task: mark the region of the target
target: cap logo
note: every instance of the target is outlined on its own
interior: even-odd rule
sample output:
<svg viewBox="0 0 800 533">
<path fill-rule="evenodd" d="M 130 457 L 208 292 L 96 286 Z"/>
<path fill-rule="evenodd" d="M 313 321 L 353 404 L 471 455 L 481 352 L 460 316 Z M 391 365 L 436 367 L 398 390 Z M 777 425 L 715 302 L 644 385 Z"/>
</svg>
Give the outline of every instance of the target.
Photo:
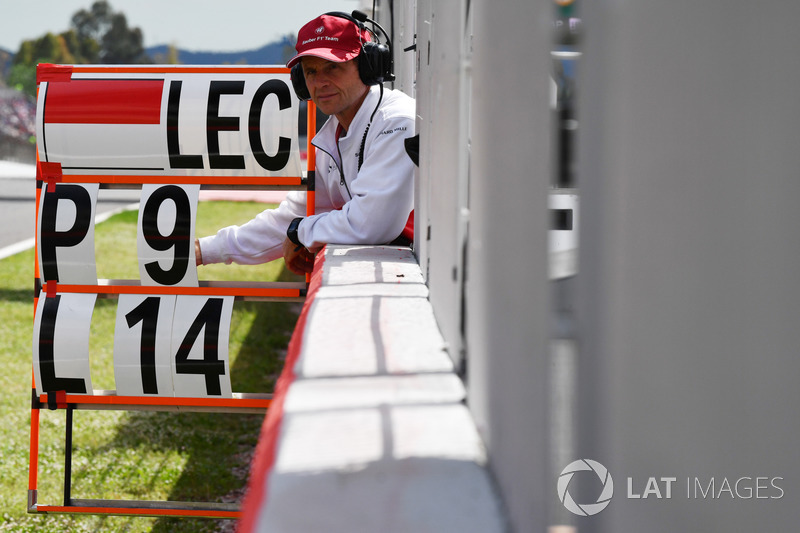
<svg viewBox="0 0 800 533">
<path fill-rule="evenodd" d="M 324 25 L 317 28 L 316 27 L 315 33 L 318 34 L 318 35 L 323 33 L 325 28 L 324 29 Z"/>
</svg>

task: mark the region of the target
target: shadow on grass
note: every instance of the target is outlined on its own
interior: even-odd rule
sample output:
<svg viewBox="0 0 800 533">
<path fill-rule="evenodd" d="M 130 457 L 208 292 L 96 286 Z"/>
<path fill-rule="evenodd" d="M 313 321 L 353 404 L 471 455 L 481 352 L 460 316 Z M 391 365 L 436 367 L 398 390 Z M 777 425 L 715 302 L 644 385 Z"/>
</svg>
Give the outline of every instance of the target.
<svg viewBox="0 0 800 533">
<path fill-rule="evenodd" d="M 0 289 L 0 300 L 7 302 L 20 302 L 32 305 L 34 298 L 34 288 L 32 287 L 29 289 Z"/>
<path fill-rule="evenodd" d="M 154 499 L 148 495 L 174 473 L 178 476 L 167 499 L 171 501 L 240 503 L 243 496 L 250 463 L 264 418 L 264 414 L 250 414 L 130 411 L 113 439 L 104 449 L 123 448 L 131 458 L 147 454 L 178 459 L 182 464 L 170 464 L 171 460 L 163 459 L 141 464 L 143 469 L 127 467 L 136 478 L 122 483 L 144 493 L 141 499 Z M 280 371 L 301 304 L 288 302 L 235 302 L 234 311 L 252 320 L 242 339 L 238 352 L 230 354 L 232 391 L 237 392 L 272 392 Z M 163 533 L 234 531 L 235 521 L 179 518 L 162 518 L 155 521 L 152 532 Z M 117 475 L 111 463 L 99 477 Z M 295 281 L 299 279 L 284 271 L 280 281 Z M 92 485 L 103 486 L 103 479 L 94 479 Z M 79 499 L 87 496 L 73 494 Z M 139 499 L 134 495 L 125 499 Z"/>
</svg>

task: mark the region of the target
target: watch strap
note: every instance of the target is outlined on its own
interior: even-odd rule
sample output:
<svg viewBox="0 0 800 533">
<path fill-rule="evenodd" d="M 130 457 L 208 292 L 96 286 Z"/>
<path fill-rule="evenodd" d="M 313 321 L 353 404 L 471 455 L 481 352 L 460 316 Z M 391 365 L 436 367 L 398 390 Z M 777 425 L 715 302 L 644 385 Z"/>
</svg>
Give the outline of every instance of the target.
<svg viewBox="0 0 800 533">
<path fill-rule="evenodd" d="M 299 241 L 298 234 L 299 224 L 303 219 L 301 216 L 292 220 L 287 230 L 287 236 L 291 242 L 297 245 L 303 244 Z"/>
</svg>

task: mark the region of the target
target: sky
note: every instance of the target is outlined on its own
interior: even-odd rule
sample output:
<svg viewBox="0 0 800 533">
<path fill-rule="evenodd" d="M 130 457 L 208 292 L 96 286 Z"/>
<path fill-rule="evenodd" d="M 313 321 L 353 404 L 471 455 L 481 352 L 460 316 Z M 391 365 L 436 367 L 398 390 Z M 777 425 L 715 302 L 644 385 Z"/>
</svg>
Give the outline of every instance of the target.
<svg viewBox="0 0 800 533">
<path fill-rule="evenodd" d="M 295 33 L 305 23 L 322 13 L 330 11 L 343 11 L 350 12 L 363 4 L 371 6 L 371 1 L 365 0 L 107 0 L 113 10 L 125 14 L 129 27 L 142 29 L 145 47 L 162 44 L 172 44 L 182 49 L 193 51 L 238 51 L 258 48 L 288 33 Z M 16 53 L 22 41 L 37 38 L 49 32 L 57 34 L 67 30 L 73 14 L 82 9 L 89 10 L 94 0 L 0 0 L 0 47 Z"/>
</svg>

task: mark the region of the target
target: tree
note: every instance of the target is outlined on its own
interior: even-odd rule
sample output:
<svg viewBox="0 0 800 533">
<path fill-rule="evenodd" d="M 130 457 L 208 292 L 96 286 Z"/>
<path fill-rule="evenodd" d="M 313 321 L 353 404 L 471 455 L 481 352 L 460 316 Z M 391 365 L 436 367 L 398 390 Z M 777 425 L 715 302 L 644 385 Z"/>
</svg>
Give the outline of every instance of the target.
<svg viewBox="0 0 800 533">
<path fill-rule="evenodd" d="M 93 4 L 90 11 L 82 9 L 74 14 L 71 21 L 71 27 L 76 33 L 78 44 L 81 49 L 81 55 L 85 57 L 89 63 L 95 63 L 99 61 L 100 53 L 100 41 L 106 30 L 106 22 L 111 12 L 110 5 L 104 1 L 98 1 Z"/>
<path fill-rule="evenodd" d="M 110 27 L 101 40 L 101 62 L 108 64 L 127 64 L 146 63 L 150 62 L 143 46 L 143 36 L 140 28 L 129 29 L 124 14 L 114 14 L 111 18 Z"/>
<path fill-rule="evenodd" d="M 61 63 L 70 64 L 80 62 L 73 54 L 69 47 L 69 41 L 75 37 L 67 32 L 60 35 L 48 33 L 36 40 L 24 41 L 14 59 L 7 81 L 9 86 L 16 88 L 30 95 L 35 95 L 36 89 L 36 63 Z"/>
<path fill-rule="evenodd" d="M 7 82 L 8 86 L 32 96 L 36 93 L 36 66 L 17 64 L 13 64 L 9 71 Z"/>
<path fill-rule="evenodd" d="M 76 33 L 84 56 L 91 58 L 89 62 L 99 62 L 107 64 L 119 64 L 146 63 L 150 61 L 144 49 L 142 31 L 138 28 L 129 28 L 125 14 L 114 12 L 107 1 L 101 0 L 94 3 L 89 11 L 81 10 L 72 17 L 72 26 Z M 91 43 L 100 43 L 95 56 L 91 56 Z"/>
<path fill-rule="evenodd" d="M 67 33 L 56 35 L 49 33 L 35 40 L 24 41 L 14 59 L 14 64 L 33 64 L 37 62 L 75 63 L 77 59 L 69 47 L 70 38 L 74 37 Z"/>
<path fill-rule="evenodd" d="M 73 15 L 70 30 L 58 35 L 48 33 L 37 39 L 24 41 L 15 57 L 7 82 L 10 86 L 18 88 L 34 96 L 36 88 L 35 77 L 37 63 L 77 64 L 95 63 L 118 64 L 135 64 L 152 62 L 144 50 L 142 31 L 138 28 L 129 28 L 124 14 L 114 12 L 107 1 L 95 1 L 90 10 L 80 10 Z"/>
<path fill-rule="evenodd" d="M 65 32 L 60 35 L 64 40 L 66 47 L 74 57 L 74 63 L 78 64 L 85 63 L 91 63 L 96 62 L 99 54 L 99 45 L 94 39 L 86 39 L 82 40 L 74 29 Z"/>
</svg>

